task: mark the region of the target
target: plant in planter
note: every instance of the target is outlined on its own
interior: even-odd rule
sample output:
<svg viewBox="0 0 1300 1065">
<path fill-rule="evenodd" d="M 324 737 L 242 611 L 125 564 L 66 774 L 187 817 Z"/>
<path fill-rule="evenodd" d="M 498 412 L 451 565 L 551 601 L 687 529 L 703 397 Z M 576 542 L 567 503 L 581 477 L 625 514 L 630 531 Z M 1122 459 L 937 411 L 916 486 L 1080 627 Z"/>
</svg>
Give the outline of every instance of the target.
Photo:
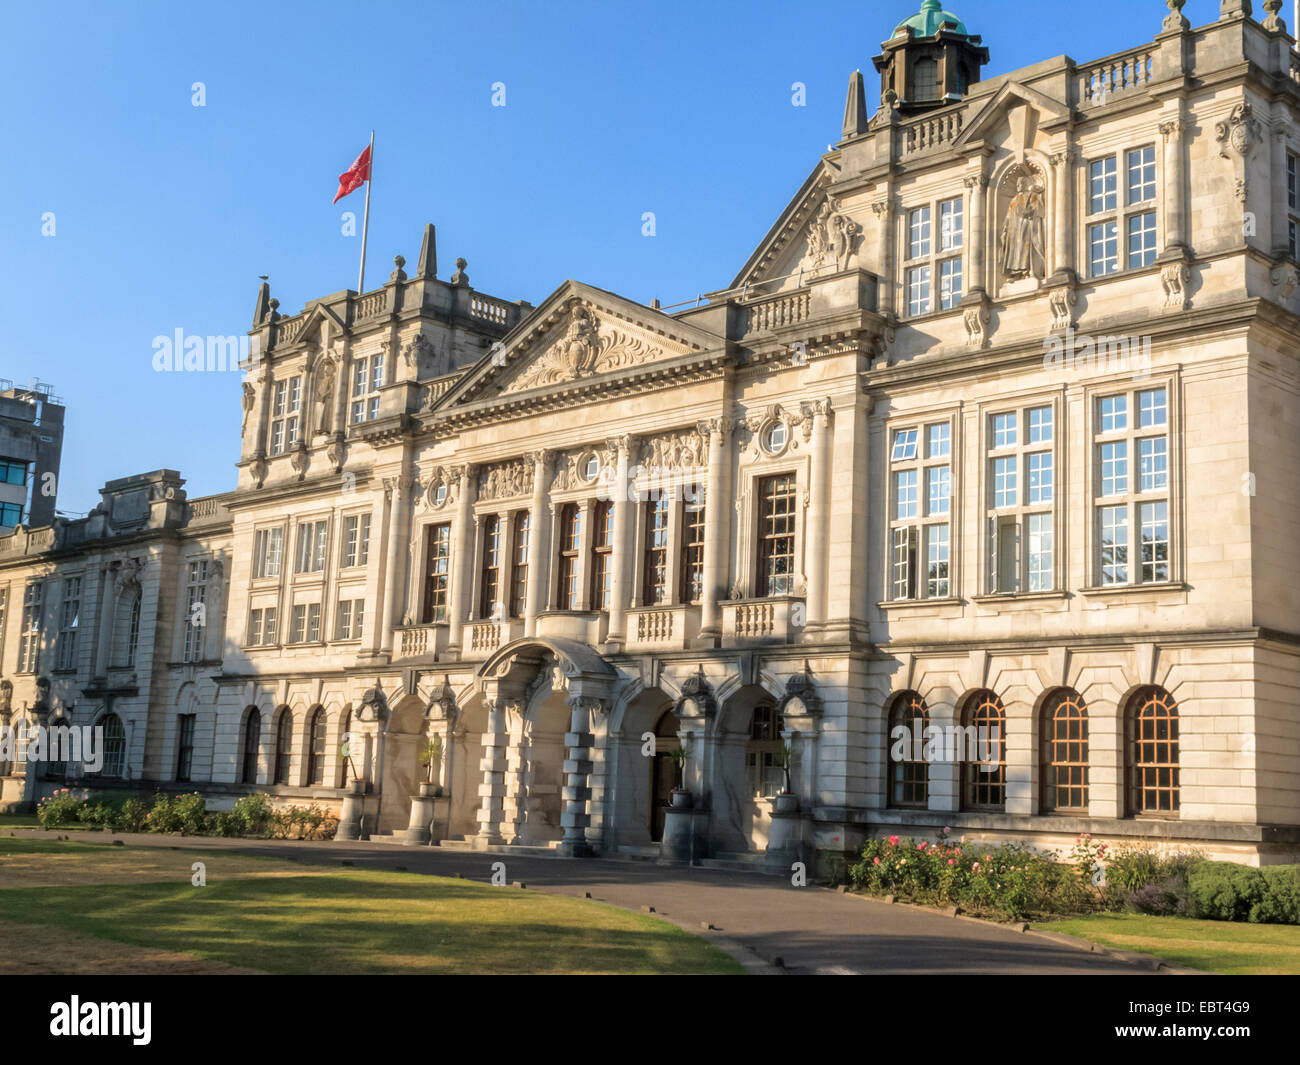
<svg viewBox="0 0 1300 1065">
<path fill-rule="evenodd" d="M 672 805 L 678 807 L 685 807 L 691 805 L 692 798 L 691 793 L 684 785 L 685 766 L 691 755 L 688 743 L 683 742 L 680 746 L 669 752 L 677 767 L 678 778 L 681 783 L 673 789 L 672 798 Z"/>
<path fill-rule="evenodd" d="M 797 756 L 791 744 L 787 742 L 783 744 L 778 755 L 778 764 L 783 771 L 784 783 L 781 794 L 793 794 L 790 772 Z"/>
<path fill-rule="evenodd" d="M 792 788 L 791 775 L 791 769 L 797 758 L 797 753 L 790 743 L 784 743 L 777 756 L 777 763 L 783 771 L 784 779 L 784 785 L 781 791 L 775 796 L 774 807 L 776 812 L 785 813 L 790 813 L 798 810 L 799 800 Z"/>
<path fill-rule="evenodd" d="M 435 777 L 444 755 L 444 743 L 441 735 L 434 734 L 427 741 L 421 752 L 422 766 L 427 772 L 426 780 L 421 786 L 422 793 L 429 792 L 435 794 L 440 791 L 441 787 L 435 788 Z"/>
</svg>

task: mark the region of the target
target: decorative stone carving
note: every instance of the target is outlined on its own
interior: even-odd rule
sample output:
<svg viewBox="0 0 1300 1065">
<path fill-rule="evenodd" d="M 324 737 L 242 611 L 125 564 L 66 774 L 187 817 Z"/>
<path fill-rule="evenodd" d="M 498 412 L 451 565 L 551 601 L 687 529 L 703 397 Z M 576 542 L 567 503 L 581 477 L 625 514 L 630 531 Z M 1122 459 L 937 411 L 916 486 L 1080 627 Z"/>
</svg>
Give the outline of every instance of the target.
<svg viewBox="0 0 1300 1065">
<path fill-rule="evenodd" d="M 1220 155 L 1225 158 L 1230 158 L 1229 149 L 1244 158 L 1252 154 L 1254 145 L 1260 140 L 1259 121 L 1253 117 L 1253 107 L 1248 101 L 1234 106 L 1228 118 L 1216 123 L 1216 139 L 1220 144 Z"/>
<path fill-rule="evenodd" d="M 1289 301 L 1293 294 L 1300 285 L 1300 270 L 1292 266 L 1286 266 L 1274 270 L 1271 277 L 1272 283 L 1279 290 L 1278 295 L 1280 300 L 1284 302 Z"/>
<path fill-rule="evenodd" d="M 1186 0 L 1166 0 L 1170 12 L 1164 19 L 1162 25 L 1163 31 L 1168 32 L 1184 31 L 1190 28 L 1190 22 L 1182 13 Z"/>
<path fill-rule="evenodd" d="M 585 448 L 563 455 L 557 466 L 551 485 L 553 490 L 560 491 L 601 482 L 601 476 L 599 472 L 594 480 L 588 480 L 582 467 L 588 455 L 594 454 L 602 470 L 611 470 L 615 465 L 615 446 L 604 448 Z"/>
<path fill-rule="evenodd" d="M 663 347 L 629 331 L 603 323 L 586 305 L 574 300 L 571 306 L 570 319 L 564 336 L 541 355 L 507 386 L 507 392 L 522 391 L 543 386 L 580 380 L 595 375 L 614 371 L 683 353 L 666 351 Z"/>
<path fill-rule="evenodd" d="M 808 230 L 808 251 L 803 262 L 804 268 L 816 271 L 825 267 L 840 271 L 847 269 L 849 259 L 855 254 L 862 235 L 862 227 L 850 217 L 840 211 L 838 201 L 827 197 Z"/>
<path fill-rule="evenodd" d="M 1078 299 L 1073 288 L 1069 286 L 1062 286 L 1051 291 L 1049 295 L 1049 304 L 1052 316 L 1051 327 L 1053 331 L 1063 331 L 1073 326 L 1074 322 L 1074 308 Z"/>
<path fill-rule="evenodd" d="M 1008 172 L 1004 185 L 1014 180 L 1015 193 L 1011 197 L 999 235 L 998 246 L 999 265 L 1005 279 L 1012 281 L 1030 277 L 1041 279 L 1045 276 L 1045 219 L 1046 213 L 1041 176 L 1030 163 L 1019 163 Z"/>
<path fill-rule="evenodd" d="M 821 716 L 823 708 L 822 699 L 818 693 L 809 668 L 805 662 L 805 668 L 803 672 L 792 674 L 787 681 L 785 691 L 777 707 L 778 712 L 784 717 L 810 716 L 817 719 Z"/>
<path fill-rule="evenodd" d="M 991 319 L 991 311 L 986 301 L 980 301 L 977 305 L 967 308 L 964 312 L 964 321 L 967 337 L 967 347 L 982 348 L 988 344 L 987 327 Z"/>
<path fill-rule="evenodd" d="M 707 461 L 705 440 L 696 429 L 664 434 L 647 440 L 642 447 L 640 460 L 643 464 L 661 469 L 678 469 L 706 466 Z"/>
<path fill-rule="evenodd" d="M 434 352 L 433 346 L 422 333 L 418 333 L 401 347 L 401 355 L 405 366 L 412 372 L 418 372 L 419 362 L 423 357 L 426 361 L 432 359 Z"/>
<path fill-rule="evenodd" d="M 450 279 L 449 283 L 453 286 L 469 286 L 469 279 L 465 269 L 468 265 L 465 259 L 462 257 L 455 260 L 456 269 Z"/>
<path fill-rule="evenodd" d="M 1183 262 L 1176 262 L 1165 265 L 1161 271 L 1161 280 L 1165 295 L 1165 310 L 1185 310 L 1188 306 L 1188 288 L 1191 278 L 1190 266 Z"/>
<path fill-rule="evenodd" d="M 395 269 L 391 273 L 389 279 L 390 283 L 402 282 L 407 280 L 407 273 L 403 270 L 406 260 L 401 254 L 394 256 Z"/>
<path fill-rule="evenodd" d="M 1270 32 L 1285 32 L 1286 28 L 1285 22 L 1280 18 L 1279 14 L 1283 5 L 1281 0 L 1266 0 L 1263 4 L 1264 9 L 1267 13 L 1267 17 L 1261 23 L 1264 29 Z"/>
<path fill-rule="evenodd" d="M 1179 118 L 1165 120 L 1159 124 L 1158 129 L 1162 136 L 1167 139 L 1172 136 L 1177 136 L 1181 134 L 1185 127 L 1185 122 Z"/>
<path fill-rule="evenodd" d="M 309 462 L 309 455 L 304 441 L 300 440 L 298 444 L 290 454 L 290 466 L 297 472 L 299 481 L 303 479 Z"/>
<path fill-rule="evenodd" d="M 265 482 L 269 469 L 268 464 L 264 456 L 259 453 L 250 463 L 249 469 L 255 487 L 260 488 Z"/>
<path fill-rule="evenodd" d="M 346 444 L 341 434 L 337 434 L 326 449 L 326 453 L 332 465 L 334 472 L 340 472 L 344 464 L 346 455 Z"/>
<path fill-rule="evenodd" d="M 520 497 L 530 494 L 532 490 L 534 469 L 532 463 L 521 459 L 489 466 L 480 472 L 478 483 L 478 500 L 483 501 Z"/>
<path fill-rule="evenodd" d="M 717 711 L 717 701 L 712 687 L 705 678 L 702 665 L 699 672 L 688 677 L 681 687 L 679 697 L 674 707 L 674 714 L 680 719 L 687 717 L 713 717 Z"/>
<path fill-rule="evenodd" d="M 146 565 L 145 559 L 133 557 L 123 561 L 118 571 L 115 587 L 116 594 L 120 597 L 127 594 L 133 594 L 141 589 L 141 577 Z"/>
</svg>

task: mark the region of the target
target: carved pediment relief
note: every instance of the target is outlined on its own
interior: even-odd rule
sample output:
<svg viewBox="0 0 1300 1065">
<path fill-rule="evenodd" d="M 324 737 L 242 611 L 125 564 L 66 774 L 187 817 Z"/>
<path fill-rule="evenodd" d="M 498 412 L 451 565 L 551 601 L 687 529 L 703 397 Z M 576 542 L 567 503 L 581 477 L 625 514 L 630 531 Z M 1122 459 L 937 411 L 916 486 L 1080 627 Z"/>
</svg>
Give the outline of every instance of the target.
<svg viewBox="0 0 1300 1065">
<path fill-rule="evenodd" d="M 503 388 L 506 393 L 521 392 L 550 385 L 568 383 L 652 362 L 672 359 L 688 353 L 691 349 L 686 345 L 652 333 L 630 322 L 608 316 L 592 303 L 576 298 L 569 303 L 566 315 L 538 345 L 537 350 L 529 355 L 520 370 Z"/>
</svg>

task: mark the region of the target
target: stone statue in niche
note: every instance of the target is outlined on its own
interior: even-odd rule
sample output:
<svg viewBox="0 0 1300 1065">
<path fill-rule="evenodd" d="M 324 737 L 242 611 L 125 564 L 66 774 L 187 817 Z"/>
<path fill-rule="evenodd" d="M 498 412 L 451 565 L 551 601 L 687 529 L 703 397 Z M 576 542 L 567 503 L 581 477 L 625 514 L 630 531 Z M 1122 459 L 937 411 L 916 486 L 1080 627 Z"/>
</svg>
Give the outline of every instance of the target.
<svg viewBox="0 0 1300 1065">
<path fill-rule="evenodd" d="M 243 418 L 241 426 L 241 435 L 246 432 L 247 424 L 249 417 L 254 405 L 256 395 L 254 387 L 249 381 L 245 380 L 242 384 L 242 398 Z"/>
<path fill-rule="evenodd" d="M 999 259 L 1004 277 L 1011 282 L 1033 276 L 1041 280 L 1045 275 L 1045 205 L 1041 185 L 1035 181 L 1030 170 L 1022 167 L 1016 179 L 1016 193 L 1011 199 L 999 238 Z"/>
<path fill-rule="evenodd" d="M 330 429 L 335 382 L 334 361 L 326 357 L 317 368 L 315 386 L 316 398 L 314 415 L 317 433 L 328 433 Z"/>
</svg>

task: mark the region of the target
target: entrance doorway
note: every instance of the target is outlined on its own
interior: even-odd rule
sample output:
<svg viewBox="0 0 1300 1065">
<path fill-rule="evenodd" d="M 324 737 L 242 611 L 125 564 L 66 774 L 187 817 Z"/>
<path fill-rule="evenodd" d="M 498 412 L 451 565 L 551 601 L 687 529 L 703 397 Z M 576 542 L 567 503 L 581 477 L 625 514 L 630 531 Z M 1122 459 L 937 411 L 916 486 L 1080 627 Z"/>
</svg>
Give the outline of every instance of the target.
<svg viewBox="0 0 1300 1065">
<path fill-rule="evenodd" d="M 671 792 L 681 784 L 681 772 L 672 754 L 682 746 L 677 735 L 679 721 L 670 708 L 661 715 L 655 729 L 655 756 L 651 759 L 650 812 L 650 828 L 651 840 L 657 843 L 662 841 L 665 822 L 665 811 L 671 800 Z"/>
</svg>

